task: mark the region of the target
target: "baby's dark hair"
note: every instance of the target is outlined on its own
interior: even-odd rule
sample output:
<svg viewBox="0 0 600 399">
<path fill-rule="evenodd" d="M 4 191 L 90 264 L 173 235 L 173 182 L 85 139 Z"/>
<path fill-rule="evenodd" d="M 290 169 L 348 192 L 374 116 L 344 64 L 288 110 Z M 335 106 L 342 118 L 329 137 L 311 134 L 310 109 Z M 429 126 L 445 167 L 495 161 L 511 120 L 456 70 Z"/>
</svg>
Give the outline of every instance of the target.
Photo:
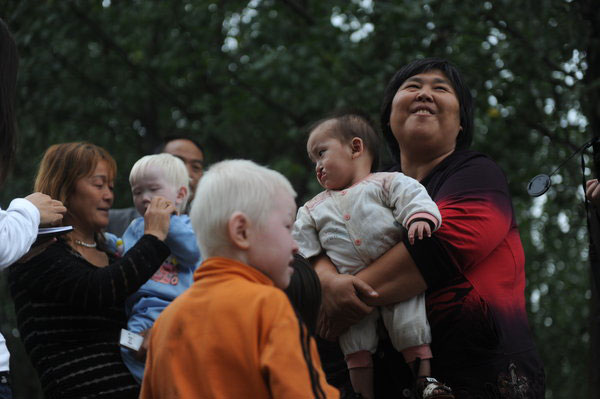
<svg viewBox="0 0 600 399">
<path fill-rule="evenodd" d="M 324 123 L 332 121 L 337 122 L 334 126 L 333 131 L 336 137 L 345 142 L 350 142 L 355 136 L 361 139 L 367 152 L 372 156 L 373 161 L 371 167 L 371 172 L 376 172 L 379 167 L 380 138 L 373 126 L 368 116 L 358 111 L 337 112 L 316 122 L 309 127 L 309 135 L 320 126 Z"/>
</svg>

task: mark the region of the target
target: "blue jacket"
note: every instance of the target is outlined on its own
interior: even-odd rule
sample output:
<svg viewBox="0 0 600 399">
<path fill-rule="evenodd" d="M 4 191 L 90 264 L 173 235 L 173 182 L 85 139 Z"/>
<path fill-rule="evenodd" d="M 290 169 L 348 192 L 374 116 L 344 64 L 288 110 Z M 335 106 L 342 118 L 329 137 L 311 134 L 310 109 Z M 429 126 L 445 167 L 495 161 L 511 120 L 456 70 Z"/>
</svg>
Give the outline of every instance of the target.
<svg viewBox="0 0 600 399">
<path fill-rule="evenodd" d="M 149 280 L 141 286 L 139 290 L 130 296 L 125 303 L 128 318 L 127 329 L 132 332 L 139 333 L 152 327 L 156 319 L 165 307 L 169 305 L 174 299 L 192 285 L 194 272 L 201 262 L 201 256 L 193 230 L 188 215 L 172 215 L 170 221 L 169 232 L 164 242 L 169 247 L 171 254 Z M 115 249 L 120 252 L 120 244 L 125 254 L 144 234 L 144 220 L 142 216 L 132 221 L 122 237 L 122 244 L 113 236 L 106 235 L 109 248 Z M 135 359 L 132 352 L 125 348 L 121 348 L 124 362 L 137 380 L 141 382 L 145 364 Z"/>
</svg>

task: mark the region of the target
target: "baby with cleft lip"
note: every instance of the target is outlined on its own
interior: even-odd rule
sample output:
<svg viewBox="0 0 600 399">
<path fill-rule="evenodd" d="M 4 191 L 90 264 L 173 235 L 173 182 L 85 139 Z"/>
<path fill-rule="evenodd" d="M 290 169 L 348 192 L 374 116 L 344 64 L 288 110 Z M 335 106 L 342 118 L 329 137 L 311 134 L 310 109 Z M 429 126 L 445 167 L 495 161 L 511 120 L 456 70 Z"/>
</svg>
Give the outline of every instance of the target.
<svg viewBox="0 0 600 399">
<path fill-rule="evenodd" d="M 410 242 L 430 236 L 441 224 L 441 215 L 436 205 L 419 182 L 401 173 L 372 173 L 378 165 L 379 138 L 367 119 L 357 114 L 343 114 L 318 121 L 310 131 L 307 148 L 310 159 L 315 163 L 317 179 L 324 190 L 299 209 L 293 232 L 301 254 L 308 259 L 324 255 L 329 257 L 340 274 L 356 274 L 401 240 L 406 228 Z M 415 377 L 430 377 L 424 370 L 429 370 L 428 363 L 432 356 L 430 348 L 431 334 L 426 316 L 424 294 L 403 302 L 376 309 L 340 336 L 339 342 L 347 363 L 353 388 L 365 398 L 373 398 L 373 373 L 372 356 L 377 346 L 377 320 L 381 316 L 394 347 L 403 354 L 405 360 L 415 372 Z M 434 398 L 453 398 L 450 388 L 436 381 Z M 432 111 L 425 107 L 412 110 L 419 114 L 428 114 Z"/>
</svg>

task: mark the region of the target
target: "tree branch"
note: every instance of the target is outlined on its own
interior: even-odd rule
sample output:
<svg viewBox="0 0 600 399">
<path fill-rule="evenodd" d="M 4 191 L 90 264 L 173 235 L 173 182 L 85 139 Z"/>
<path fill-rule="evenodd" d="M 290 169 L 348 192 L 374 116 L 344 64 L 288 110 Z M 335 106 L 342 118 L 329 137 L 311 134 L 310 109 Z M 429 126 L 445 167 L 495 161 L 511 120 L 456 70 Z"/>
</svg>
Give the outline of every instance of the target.
<svg viewBox="0 0 600 399">
<path fill-rule="evenodd" d="M 71 11 L 81 20 L 85 22 L 101 40 L 105 47 L 115 52 L 132 71 L 143 74 L 147 77 L 151 87 L 159 96 L 166 99 L 179 109 L 186 118 L 190 120 L 201 119 L 202 115 L 197 113 L 191 112 L 183 102 L 178 99 L 176 94 L 171 91 L 168 85 L 164 84 L 151 69 L 133 63 L 129 58 L 127 52 L 114 41 L 96 22 L 92 20 L 73 3 L 69 3 Z"/>
<path fill-rule="evenodd" d="M 527 48 L 530 54 L 536 54 L 551 71 L 559 71 L 576 80 L 579 80 L 574 74 L 566 71 L 559 65 L 551 61 L 546 55 L 541 53 L 521 32 L 505 23 L 500 19 L 495 17 L 492 12 L 483 12 L 482 15 L 495 25 L 499 30 L 503 30 L 522 44 Z M 559 85 L 564 86 L 564 81 L 552 78 L 551 79 L 554 83 Z"/>
</svg>

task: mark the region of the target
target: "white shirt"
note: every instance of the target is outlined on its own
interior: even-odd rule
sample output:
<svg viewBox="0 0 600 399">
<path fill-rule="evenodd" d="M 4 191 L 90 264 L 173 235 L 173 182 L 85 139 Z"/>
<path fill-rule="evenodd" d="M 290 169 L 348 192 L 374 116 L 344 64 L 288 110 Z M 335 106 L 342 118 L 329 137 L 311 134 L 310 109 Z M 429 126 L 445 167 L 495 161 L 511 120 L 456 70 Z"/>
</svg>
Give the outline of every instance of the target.
<svg viewBox="0 0 600 399">
<path fill-rule="evenodd" d="M 29 201 L 25 199 L 14 199 L 10 204 L 8 209 L 4 211 L 0 209 L 0 269 L 4 269 L 12 264 L 22 257 L 29 249 L 37 237 L 38 228 L 40 221 L 40 214 L 38 209 Z M 5 343 L 4 337 L 0 333 L 0 371 L 9 371 L 9 353 Z"/>
<path fill-rule="evenodd" d="M 319 194 L 299 209 L 293 231 L 293 235 L 299 246 L 299 251 L 306 259 L 315 256 L 325 251 L 340 273 L 355 274 L 374 261 L 402 238 L 402 225 L 406 228 L 414 218 L 425 218 L 432 221 L 436 231 L 441 224 L 441 215 L 436 205 L 419 182 L 401 173 L 391 173 L 383 172 L 371 174 L 356 184 L 344 190 L 327 190 Z"/>
</svg>

